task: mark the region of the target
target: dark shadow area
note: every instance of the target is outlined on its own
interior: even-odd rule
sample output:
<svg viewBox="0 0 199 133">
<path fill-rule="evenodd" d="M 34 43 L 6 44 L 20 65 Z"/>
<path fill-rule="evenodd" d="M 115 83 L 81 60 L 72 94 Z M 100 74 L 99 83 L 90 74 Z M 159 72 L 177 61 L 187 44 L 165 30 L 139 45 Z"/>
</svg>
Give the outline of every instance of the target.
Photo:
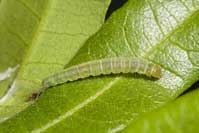
<svg viewBox="0 0 199 133">
<path fill-rule="evenodd" d="M 107 20 L 113 12 L 123 6 L 127 1 L 128 0 L 112 0 L 110 5 L 106 14 L 105 20 Z"/>
<path fill-rule="evenodd" d="M 197 89 L 198 87 L 199 89 L 199 81 L 198 81 L 194 84 L 188 89 L 182 93 L 179 97 L 186 94 L 187 93 L 188 93 Z"/>
</svg>

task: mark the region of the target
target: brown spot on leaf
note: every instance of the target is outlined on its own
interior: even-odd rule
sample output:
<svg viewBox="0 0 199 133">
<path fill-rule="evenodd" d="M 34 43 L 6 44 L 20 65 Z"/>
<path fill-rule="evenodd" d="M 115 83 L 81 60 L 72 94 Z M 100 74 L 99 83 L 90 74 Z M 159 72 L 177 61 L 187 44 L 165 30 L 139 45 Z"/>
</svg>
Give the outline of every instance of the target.
<svg viewBox="0 0 199 133">
<path fill-rule="evenodd" d="M 27 102 L 34 101 L 36 101 L 39 97 L 41 94 L 41 92 L 35 92 L 33 93 L 28 97 Z"/>
</svg>

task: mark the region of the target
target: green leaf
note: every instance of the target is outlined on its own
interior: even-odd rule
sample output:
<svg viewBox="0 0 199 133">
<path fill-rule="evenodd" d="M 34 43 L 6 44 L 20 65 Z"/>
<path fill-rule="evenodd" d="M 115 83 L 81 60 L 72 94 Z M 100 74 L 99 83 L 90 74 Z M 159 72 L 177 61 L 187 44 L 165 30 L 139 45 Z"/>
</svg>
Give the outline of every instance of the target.
<svg viewBox="0 0 199 133">
<path fill-rule="evenodd" d="M 33 38 L 34 38 L 36 30 L 41 20 L 41 16 L 44 14 L 47 4 L 47 0 L 43 0 L 42 2 L 38 3 L 38 0 L 27 2 L 23 0 L 18 1 L 8 0 L 3 0 L 5 1 L 1 1 L 0 10 L 0 29 L 1 27 L 0 34 L 0 64 L 1 80 L 0 81 L 2 81 L 0 85 L 0 97 L 3 97 L 8 90 L 8 89 L 10 85 L 13 81 L 16 75 L 17 69 L 14 72 L 14 68 L 15 68 L 21 64 L 23 59 L 31 46 Z M 8 70 L 12 70 L 7 74 L 6 72 L 10 71 Z M 6 76 L 2 76 L 3 73 Z"/>
<path fill-rule="evenodd" d="M 128 126 L 123 132 L 136 133 L 145 133 L 143 132 L 152 133 L 160 133 L 158 132 L 165 133 L 194 133 L 199 132 L 198 124 L 199 122 L 199 117 L 198 112 L 199 114 L 199 90 L 197 90 L 192 92 L 181 97 L 172 103 L 160 109 L 156 110 L 151 113 L 145 115 L 137 121 Z"/>
<path fill-rule="evenodd" d="M 0 71 L 1 73 L 0 78 L 4 77 L 5 78 L 0 84 L 0 97 L 3 96 L 0 100 L 0 116 L 1 120 L 7 119 L 23 109 L 31 103 L 28 100 L 32 93 L 38 92 L 41 88 L 41 82 L 43 79 L 51 74 L 64 68 L 64 65 L 68 63 L 82 45 L 85 40 L 99 29 L 104 22 L 106 10 L 111 0 L 102 0 L 92 1 L 86 0 L 81 2 L 77 0 L 70 1 L 62 0 L 2 0 L 0 7 L 0 54 Z M 20 65 L 18 71 L 13 72 L 16 65 Z M 12 71 L 9 76 L 5 76 L 8 70 Z"/>
<path fill-rule="evenodd" d="M 115 132 L 123 129 L 131 122 L 132 122 L 145 113 L 153 110 L 176 98 L 180 94 L 198 80 L 199 74 L 199 47 L 198 43 L 199 33 L 199 11 L 199 0 L 188 0 L 184 1 L 180 0 L 173 1 L 169 0 L 160 1 L 156 0 L 144 0 L 140 1 L 130 0 L 121 9 L 114 13 L 102 28 L 84 44 L 75 56 L 66 67 L 84 62 L 89 60 L 93 60 L 106 57 L 124 56 L 137 57 L 142 58 L 160 65 L 162 67 L 163 75 L 161 79 L 155 81 L 140 75 L 123 75 L 125 74 L 107 76 L 93 77 L 86 79 L 64 84 L 47 90 L 40 98 L 38 102 L 0 125 L 0 131 L 8 132 L 19 132 L 32 131 L 39 132 L 41 131 L 50 132 Z"/>
</svg>

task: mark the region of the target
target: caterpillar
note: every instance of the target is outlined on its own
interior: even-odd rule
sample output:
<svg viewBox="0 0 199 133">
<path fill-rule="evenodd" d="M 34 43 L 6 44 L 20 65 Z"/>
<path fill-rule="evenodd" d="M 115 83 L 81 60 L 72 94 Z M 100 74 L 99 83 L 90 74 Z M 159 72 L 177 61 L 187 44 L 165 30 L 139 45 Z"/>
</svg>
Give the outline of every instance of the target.
<svg viewBox="0 0 199 133">
<path fill-rule="evenodd" d="M 161 70 L 160 66 L 157 65 L 137 58 L 121 57 L 117 58 L 113 58 L 107 58 L 96 60 L 90 61 L 77 65 L 72 66 L 47 78 L 43 80 L 42 84 L 44 88 L 46 88 L 58 85 L 66 82 L 73 81 L 91 76 L 95 76 L 111 74 L 111 73 L 115 74 L 124 73 L 136 73 L 143 74 L 149 77 L 152 77 L 157 79 L 161 78 Z"/>
</svg>

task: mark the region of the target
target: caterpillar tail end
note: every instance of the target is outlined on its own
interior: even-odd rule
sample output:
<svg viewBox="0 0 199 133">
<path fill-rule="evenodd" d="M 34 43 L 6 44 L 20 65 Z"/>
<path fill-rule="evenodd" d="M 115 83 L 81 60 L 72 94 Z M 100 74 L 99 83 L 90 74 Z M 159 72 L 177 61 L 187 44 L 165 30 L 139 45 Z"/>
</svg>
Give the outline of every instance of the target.
<svg viewBox="0 0 199 133">
<path fill-rule="evenodd" d="M 162 77 L 161 67 L 157 65 L 153 67 L 152 76 L 153 77 L 159 79 Z"/>
</svg>

